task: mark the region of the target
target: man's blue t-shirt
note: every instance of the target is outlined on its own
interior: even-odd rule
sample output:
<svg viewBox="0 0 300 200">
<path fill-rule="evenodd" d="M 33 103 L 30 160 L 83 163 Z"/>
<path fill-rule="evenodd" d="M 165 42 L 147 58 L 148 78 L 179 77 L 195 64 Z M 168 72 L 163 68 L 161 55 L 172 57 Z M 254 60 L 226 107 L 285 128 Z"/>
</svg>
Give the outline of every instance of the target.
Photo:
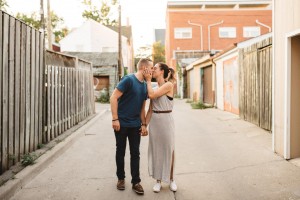
<svg viewBox="0 0 300 200">
<path fill-rule="evenodd" d="M 140 115 L 142 107 L 144 101 L 147 100 L 147 87 L 145 82 L 142 82 L 138 80 L 134 74 L 130 74 L 123 77 L 117 86 L 117 89 L 121 91 L 123 94 L 118 100 L 118 116 L 120 123 L 121 127 L 138 127 L 142 124 L 141 123 Z"/>
</svg>

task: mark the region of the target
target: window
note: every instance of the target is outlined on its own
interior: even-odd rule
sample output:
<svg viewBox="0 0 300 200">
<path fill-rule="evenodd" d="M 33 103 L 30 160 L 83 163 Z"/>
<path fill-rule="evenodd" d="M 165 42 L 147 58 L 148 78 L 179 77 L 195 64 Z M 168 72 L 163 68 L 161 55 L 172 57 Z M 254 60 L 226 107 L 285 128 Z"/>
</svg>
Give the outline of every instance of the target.
<svg viewBox="0 0 300 200">
<path fill-rule="evenodd" d="M 220 27 L 219 30 L 219 37 L 222 38 L 236 38 L 236 27 Z"/>
<path fill-rule="evenodd" d="M 243 36 L 246 38 L 252 37 L 256 37 L 260 35 L 260 27 L 244 27 L 243 30 Z"/>
<path fill-rule="evenodd" d="M 174 31 L 174 38 L 177 39 L 187 39 L 192 38 L 192 28 L 175 28 Z"/>
</svg>

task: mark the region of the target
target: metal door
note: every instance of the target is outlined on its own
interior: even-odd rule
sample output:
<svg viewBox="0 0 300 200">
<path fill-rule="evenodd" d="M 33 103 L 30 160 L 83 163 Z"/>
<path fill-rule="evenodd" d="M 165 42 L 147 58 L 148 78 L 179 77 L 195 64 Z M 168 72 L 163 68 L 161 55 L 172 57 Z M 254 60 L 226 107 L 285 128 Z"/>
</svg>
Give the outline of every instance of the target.
<svg viewBox="0 0 300 200">
<path fill-rule="evenodd" d="M 212 66 L 207 67 L 203 68 L 203 75 L 202 79 L 203 89 L 203 102 L 206 103 L 213 105 L 213 99 L 212 82 Z"/>
<path fill-rule="evenodd" d="M 239 114 L 239 94 L 238 77 L 239 73 L 238 72 L 238 62 L 237 57 L 234 57 L 223 62 L 223 77 L 224 85 L 223 83 L 224 89 L 224 110 L 227 111 L 231 112 L 235 114 Z"/>
</svg>

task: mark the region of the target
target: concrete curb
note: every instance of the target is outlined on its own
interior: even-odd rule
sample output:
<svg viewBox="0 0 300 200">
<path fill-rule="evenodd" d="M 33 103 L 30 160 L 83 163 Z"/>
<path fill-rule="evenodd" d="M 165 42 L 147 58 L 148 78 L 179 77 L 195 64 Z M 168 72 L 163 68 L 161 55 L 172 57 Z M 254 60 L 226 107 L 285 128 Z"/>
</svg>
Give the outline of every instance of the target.
<svg viewBox="0 0 300 200">
<path fill-rule="evenodd" d="M 50 150 L 47 151 L 37 159 L 35 164 L 28 166 L 15 175 L 15 179 L 8 180 L 3 186 L 0 187 L 0 200 L 7 200 L 9 199 L 40 173 L 52 162 L 67 150 L 84 132 L 88 128 L 94 123 L 103 115 L 108 111 L 107 109 L 103 111 L 96 114 L 81 122 L 77 125 L 68 130 L 67 130 L 65 134 L 72 132 L 74 132 L 68 136 L 61 142 L 56 145 Z"/>
</svg>

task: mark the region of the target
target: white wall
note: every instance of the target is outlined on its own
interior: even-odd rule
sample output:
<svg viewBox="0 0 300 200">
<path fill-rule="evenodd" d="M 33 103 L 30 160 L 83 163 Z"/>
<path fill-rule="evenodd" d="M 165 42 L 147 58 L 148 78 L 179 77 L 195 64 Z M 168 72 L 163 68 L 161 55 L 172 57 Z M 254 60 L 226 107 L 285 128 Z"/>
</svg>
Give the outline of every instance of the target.
<svg viewBox="0 0 300 200">
<path fill-rule="evenodd" d="M 224 82 L 223 75 L 224 77 L 223 66 L 223 62 L 232 58 L 238 56 L 237 48 L 224 54 L 214 60 L 214 61 L 216 64 L 216 87 L 217 95 L 216 93 L 217 98 L 216 100 L 217 108 L 223 110 L 224 110 Z"/>
<path fill-rule="evenodd" d="M 103 25 L 93 20 L 87 20 L 82 26 L 78 28 L 73 31 L 66 37 L 60 41 L 61 51 L 89 52 L 103 52 L 103 48 L 109 48 L 109 52 L 118 52 L 118 33 Z M 128 45 L 126 37 L 122 36 L 122 48 L 123 64 L 126 68 L 130 65 L 128 57 L 130 49 Z"/>
<path fill-rule="evenodd" d="M 287 136 L 287 128 L 285 124 L 289 118 L 287 115 L 286 107 L 287 105 L 285 98 L 287 98 L 286 89 L 286 85 L 288 81 L 286 77 L 287 65 L 287 39 L 286 35 L 299 29 L 300 29 L 300 0 L 273 0 L 274 6 L 274 12 L 273 25 L 274 29 L 273 48 L 273 70 L 274 87 L 273 94 L 273 116 L 274 114 L 272 131 L 273 133 L 273 150 L 285 158 L 289 158 L 289 139 Z"/>
<path fill-rule="evenodd" d="M 91 48 L 91 41 L 92 37 L 91 36 L 90 23 L 84 23 L 81 27 L 77 28 L 70 33 L 64 38 L 60 41 L 61 51 L 65 51 L 84 52 L 89 52 Z"/>
</svg>

